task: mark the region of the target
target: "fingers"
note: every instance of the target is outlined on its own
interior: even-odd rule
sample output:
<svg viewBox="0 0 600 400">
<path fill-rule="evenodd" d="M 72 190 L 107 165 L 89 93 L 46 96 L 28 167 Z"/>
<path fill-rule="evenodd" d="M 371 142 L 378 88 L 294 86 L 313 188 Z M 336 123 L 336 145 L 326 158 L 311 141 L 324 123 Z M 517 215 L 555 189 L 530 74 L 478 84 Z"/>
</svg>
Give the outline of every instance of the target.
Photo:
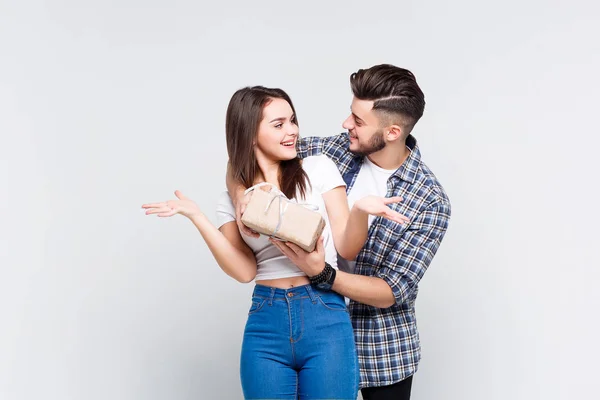
<svg viewBox="0 0 600 400">
<path fill-rule="evenodd" d="M 388 205 L 389 204 L 401 202 L 403 201 L 403 198 L 399 196 L 395 196 L 393 197 L 387 198 L 383 198 L 383 200 L 384 204 Z"/>
<path fill-rule="evenodd" d="M 243 190 L 239 195 L 235 196 L 230 196 L 234 205 L 237 209 L 240 205 L 244 205 L 248 204 L 253 193 L 253 191 L 249 192 L 250 193 L 243 194 Z"/>
<path fill-rule="evenodd" d="M 176 204 L 176 202 L 172 200 L 168 200 L 168 201 L 159 202 L 155 203 L 143 204 L 142 207 L 143 209 L 164 208 L 174 208 Z"/>
<path fill-rule="evenodd" d="M 305 251 L 295 244 L 291 242 L 286 242 L 285 245 L 291 249 L 295 254 L 299 255 L 303 253 L 306 253 L 306 251 Z"/>
<path fill-rule="evenodd" d="M 270 242 L 276 247 L 286 256 L 291 259 L 292 259 L 297 255 L 288 246 L 284 244 L 280 241 L 275 240 L 271 238 L 270 237 Z"/>
<path fill-rule="evenodd" d="M 178 211 L 183 211 L 181 208 L 181 203 L 177 200 L 168 200 L 166 201 L 153 203 L 143 204 L 141 208 L 146 210 L 145 215 L 156 215 L 159 217 L 170 217 L 180 212 Z M 175 190 L 175 194 L 179 200 L 190 200 L 185 196 L 179 191 L 179 190 Z"/>
<path fill-rule="evenodd" d="M 317 252 L 321 253 L 323 252 L 324 254 L 324 239 L 322 235 L 317 242 L 317 244 L 316 248 Z"/>
<path fill-rule="evenodd" d="M 235 208 L 236 219 L 238 222 L 238 226 L 240 221 L 243 213 L 242 214 L 241 206 L 240 208 L 238 204 Z"/>
<path fill-rule="evenodd" d="M 171 207 L 165 206 L 161 206 L 163 207 L 157 207 L 148 209 L 145 214 L 148 215 L 163 213 L 165 213 L 169 212 L 173 210 Z"/>
<path fill-rule="evenodd" d="M 177 213 L 176 209 L 178 205 L 176 201 L 170 200 L 162 202 L 156 203 L 151 203 L 142 205 L 142 209 L 146 210 L 145 214 L 148 215 L 156 214 L 159 216 L 169 216 L 173 215 Z"/>
<path fill-rule="evenodd" d="M 246 208 L 246 207 L 249 203 L 253 192 L 250 192 L 244 196 L 237 202 L 236 207 L 240 208 L 242 211 L 242 215 Z"/>
<path fill-rule="evenodd" d="M 383 216 L 384 218 L 389 219 L 396 222 L 402 224 L 407 223 L 411 220 L 409 218 L 397 212 L 390 209 L 388 210 L 387 210 Z"/>
<path fill-rule="evenodd" d="M 155 203 L 143 204 L 142 207 L 144 209 L 157 208 L 166 207 L 168 203 L 164 202 L 159 202 L 161 203 Z"/>
<path fill-rule="evenodd" d="M 385 218 L 396 222 L 402 224 L 410 222 L 409 218 L 395 211 L 388 207 L 384 207 L 387 208 L 382 216 Z M 387 198 L 383 198 L 383 203 L 386 205 L 394 204 L 395 203 L 402 202 L 403 198 L 400 196 L 394 196 Z"/>
<path fill-rule="evenodd" d="M 162 212 L 157 214 L 158 217 L 170 217 L 176 214 L 177 214 L 177 210 L 173 209 L 170 210 L 166 212 Z"/>
<path fill-rule="evenodd" d="M 279 242 L 274 240 L 271 238 L 269 238 L 269 241 L 277 248 L 283 253 L 285 254 L 283 249 L 280 247 L 280 243 Z"/>
<path fill-rule="evenodd" d="M 171 200 L 166 200 L 168 201 L 149 203 L 141 205 L 143 209 L 160 208 L 168 207 L 173 208 L 175 207 L 175 204 L 171 204 L 177 201 Z M 182 191 L 176 190 L 174 193 L 176 197 L 180 200 L 190 200 L 187 196 L 183 195 Z"/>
<path fill-rule="evenodd" d="M 242 234 L 254 238 L 259 238 L 261 235 L 251 229 L 242 223 L 241 218 L 242 213 L 243 215 L 243 211 L 240 211 L 240 207 L 236 208 L 236 221 L 238 228 Z"/>
<path fill-rule="evenodd" d="M 236 217 L 238 220 L 242 217 L 244 213 L 246 208 L 246 204 L 242 204 L 240 203 L 235 207 L 236 211 Z"/>
<path fill-rule="evenodd" d="M 260 236 L 261 235 L 249 228 L 241 222 L 242 221 L 238 219 L 237 222 L 239 229 L 244 235 L 255 238 L 259 238 Z"/>
<path fill-rule="evenodd" d="M 189 200 L 186 196 L 181 193 L 182 192 L 178 190 L 177 189 L 174 193 L 177 198 L 181 200 Z"/>
<path fill-rule="evenodd" d="M 259 238 L 260 236 L 261 235 L 249 228 L 241 222 L 241 218 L 244 213 L 246 208 L 246 204 L 240 203 L 236 206 L 236 221 L 239 229 L 241 233 L 247 236 L 254 238 Z"/>
</svg>

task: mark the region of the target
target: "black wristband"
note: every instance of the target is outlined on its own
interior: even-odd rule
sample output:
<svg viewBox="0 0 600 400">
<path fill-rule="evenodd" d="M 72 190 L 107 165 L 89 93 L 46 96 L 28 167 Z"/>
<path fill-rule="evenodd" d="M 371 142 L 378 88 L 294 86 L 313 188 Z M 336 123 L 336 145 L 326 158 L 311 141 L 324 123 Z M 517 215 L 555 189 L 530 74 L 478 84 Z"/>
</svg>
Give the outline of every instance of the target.
<svg viewBox="0 0 600 400">
<path fill-rule="evenodd" d="M 333 267 L 327 263 L 325 263 L 325 266 L 321 273 L 309 278 L 311 284 L 314 285 L 319 285 L 319 284 L 328 282 L 331 278 L 333 273 L 335 275 L 335 271 Z"/>
</svg>

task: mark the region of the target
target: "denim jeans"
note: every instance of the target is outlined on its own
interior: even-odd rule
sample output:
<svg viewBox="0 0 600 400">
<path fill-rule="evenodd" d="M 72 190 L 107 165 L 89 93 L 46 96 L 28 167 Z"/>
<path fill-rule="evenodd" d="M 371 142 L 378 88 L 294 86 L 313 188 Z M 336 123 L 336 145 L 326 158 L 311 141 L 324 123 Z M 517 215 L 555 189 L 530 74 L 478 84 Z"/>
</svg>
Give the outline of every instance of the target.
<svg viewBox="0 0 600 400">
<path fill-rule="evenodd" d="M 244 395 L 246 400 L 269 399 L 315 399 L 356 400 L 358 393 L 359 368 L 352 327 L 344 298 L 335 292 L 321 291 L 309 285 L 284 290 L 256 284 L 243 338 L 240 373 Z"/>
</svg>

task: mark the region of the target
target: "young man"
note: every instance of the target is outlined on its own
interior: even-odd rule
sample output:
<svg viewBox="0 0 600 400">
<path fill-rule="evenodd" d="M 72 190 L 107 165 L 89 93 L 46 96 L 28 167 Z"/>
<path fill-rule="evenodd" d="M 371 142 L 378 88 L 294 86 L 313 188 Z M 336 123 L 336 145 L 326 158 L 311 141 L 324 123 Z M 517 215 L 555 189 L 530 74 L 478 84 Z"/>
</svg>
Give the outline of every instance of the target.
<svg viewBox="0 0 600 400">
<path fill-rule="evenodd" d="M 410 222 L 402 225 L 379 217 L 369 217 L 369 236 L 356 260 L 340 263 L 340 271 L 335 271 L 325 263 L 322 246 L 312 253 L 307 253 L 291 243 L 272 242 L 309 276 L 313 284 L 336 291 L 350 299 L 349 310 L 351 315 L 360 365 L 362 395 L 365 400 L 409 399 L 413 375 L 417 369 L 421 354 L 414 308 L 419 282 L 433 258 L 447 230 L 451 212 L 449 199 L 435 176 L 423 162 L 415 139 L 410 133 L 423 114 L 425 103 L 424 96 L 412 72 L 392 65 L 379 65 L 352 73 L 350 81 L 354 96 L 351 107 L 351 114 L 342 125 L 349 132 L 330 137 L 313 137 L 302 139 L 297 144 L 299 158 L 324 154 L 336 163 L 347 185 L 348 200 L 350 207 L 356 199 L 369 195 L 403 197 L 403 202 L 390 205 L 392 209 L 408 217 Z M 247 202 L 240 187 L 228 177 L 228 187 L 237 206 L 238 220 Z M 240 228 L 247 234 L 253 234 L 240 222 Z"/>
</svg>

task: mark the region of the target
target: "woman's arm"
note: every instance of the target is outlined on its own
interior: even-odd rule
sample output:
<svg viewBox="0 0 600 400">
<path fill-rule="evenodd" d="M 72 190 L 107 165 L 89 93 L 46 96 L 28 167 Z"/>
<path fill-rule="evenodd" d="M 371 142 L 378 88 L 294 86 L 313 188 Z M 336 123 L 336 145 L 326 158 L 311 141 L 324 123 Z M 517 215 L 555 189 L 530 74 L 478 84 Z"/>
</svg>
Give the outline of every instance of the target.
<svg viewBox="0 0 600 400">
<path fill-rule="evenodd" d="M 213 256 L 223 271 L 228 275 L 242 283 L 248 283 L 255 279 L 257 271 L 256 260 L 254 254 L 241 237 L 237 225 L 234 221 L 226 223 L 218 229 L 207 219 L 205 215 L 201 214 L 192 219 L 192 221 L 199 231 L 210 250 Z"/>
<path fill-rule="evenodd" d="M 367 239 L 368 229 L 368 215 L 353 207 L 352 211 L 349 210 L 346 192 L 344 186 L 339 186 L 322 194 L 329 219 L 334 243 L 336 249 L 340 256 L 348 260 L 354 260 Z"/>
<path fill-rule="evenodd" d="M 229 222 L 217 229 L 199 209 L 195 203 L 177 190 L 175 193 L 178 199 L 160 203 L 145 204 L 141 207 L 146 209 L 146 215 L 155 214 L 160 217 L 168 217 L 178 214 L 182 214 L 192 221 L 200 233 L 220 267 L 228 275 L 240 282 L 247 283 L 253 280 L 257 274 L 256 260 L 254 254 L 241 237 L 236 224 L 234 221 Z"/>
</svg>

